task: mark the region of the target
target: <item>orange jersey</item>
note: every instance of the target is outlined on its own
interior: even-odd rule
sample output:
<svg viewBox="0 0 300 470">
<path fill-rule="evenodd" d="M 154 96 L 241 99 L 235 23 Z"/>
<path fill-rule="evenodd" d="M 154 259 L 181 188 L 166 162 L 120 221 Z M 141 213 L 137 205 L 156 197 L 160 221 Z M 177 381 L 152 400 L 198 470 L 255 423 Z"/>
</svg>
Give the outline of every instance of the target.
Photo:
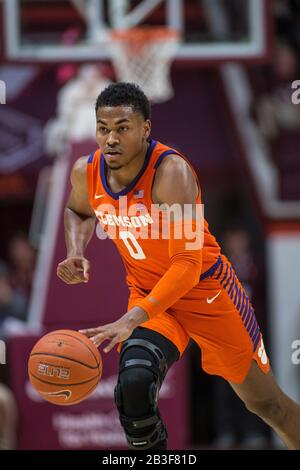
<svg viewBox="0 0 300 470">
<path fill-rule="evenodd" d="M 156 171 L 163 159 L 175 154 L 185 159 L 179 152 L 151 139 L 143 166 L 132 182 L 124 189 L 116 193 L 112 192 L 107 183 L 106 176 L 105 161 L 100 149 L 90 156 L 88 160 L 87 169 L 89 200 L 102 228 L 115 243 L 125 265 L 128 285 L 134 287 L 146 290 L 151 290 L 170 267 L 170 260 L 168 250 L 168 239 L 164 237 L 162 225 L 164 214 L 155 209 L 155 205 L 152 199 L 152 189 Z M 201 278 L 205 279 L 211 267 L 218 262 L 220 255 L 220 248 L 215 238 L 209 231 L 208 224 L 204 220 L 204 236 L 202 254 L 203 261 Z M 201 204 L 200 188 L 197 203 Z M 199 187 L 198 179 L 193 169 Z"/>
<path fill-rule="evenodd" d="M 268 373 L 270 366 L 264 347 L 261 333 L 250 300 L 236 277 L 234 270 L 226 257 L 220 254 L 220 247 L 209 231 L 208 224 L 204 221 L 204 236 L 202 252 L 202 267 L 199 283 L 168 308 L 149 319 L 140 326 L 154 331 L 170 339 L 182 355 L 191 337 L 202 350 L 202 368 L 210 374 L 217 374 L 232 382 L 242 383 L 246 376 L 254 359 L 263 372 Z M 152 140 L 147 153 L 143 167 L 129 186 L 117 193 L 112 192 L 106 182 L 104 157 L 99 150 L 89 157 L 87 168 L 88 187 L 90 203 L 96 214 L 101 226 L 110 236 L 116 244 L 125 265 L 130 293 L 128 310 L 144 301 L 171 266 L 169 254 L 169 239 L 163 237 L 162 225 L 156 222 L 156 214 L 153 210 L 152 189 L 156 171 L 162 160 L 172 154 L 183 156 L 176 151 L 158 142 Z M 160 223 L 164 218 L 164 214 L 160 214 L 158 218 Z M 201 203 L 200 188 L 197 203 Z"/>
</svg>

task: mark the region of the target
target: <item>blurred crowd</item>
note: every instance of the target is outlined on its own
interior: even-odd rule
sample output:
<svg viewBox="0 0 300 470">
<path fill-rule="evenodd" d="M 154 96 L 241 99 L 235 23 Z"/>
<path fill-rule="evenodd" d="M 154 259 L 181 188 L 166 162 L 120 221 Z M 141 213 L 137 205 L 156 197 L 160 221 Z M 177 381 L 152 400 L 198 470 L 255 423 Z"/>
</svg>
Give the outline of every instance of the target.
<svg viewBox="0 0 300 470">
<path fill-rule="evenodd" d="M 0 260 L 0 339 L 6 343 L 10 335 L 21 334 L 26 331 L 26 322 L 27 318 L 29 301 L 35 266 L 36 253 L 25 234 L 19 233 L 15 233 L 8 242 L 6 260 Z M 7 384 L 9 377 L 9 372 L 3 363 L 0 368 L 0 449 L 12 449 L 16 448 L 17 442 L 17 406 L 14 397 Z"/>
<path fill-rule="evenodd" d="M 257 110 L 260 128 L 265 136 L 271 141 L 275 140 L 281 131 L 290 130 L 300 130 L 300 108 L 292 103 L 291 96 L 291 83 L 299 77 L 300 67 L 300 0 L 276 0 L 273 5 L 275 22 L 274 26 L 276 34 L 276 38 L 274 46 L 271 66 L 265 67 L 261 78 L 261 83 L 257 86 L 260 92 L 260 98 L 257 105 Z"/>
<path fill-rule="evenodd" d="M 300 188 L 298 182 L 300 175 L 300 161 L 298 157 L 300 150 L 300 105 L 295 103 L 292 97 L 295 91 L 292 84 L 300 79 L 300 0 L 275 0 L 272 4 L 274 15 L 274 24 L 275 36 L 272 51 L 271 63 L 263 66 L 248 68 L 249 74 L 253 87 L 254 98 L 253 103 L 253 115 L 258 125 L 259 130 L 269 150 L 270 158 L 278 171 L 279 181 L 279 198 L 283 200 L 298 200 L 300 196 Z"/>
<path fill-rule="evenodd" d="M 17 329 L 21 331 L 23 326 L 26 321 L 29 301 L 35 265 L 35 260 L 36 254 L 25 234 L 18 233 L 13 235 L 9 241 L 7 250 L 8 256 L 7 260 L 0 260 L 0 338 L 5 340 L 10 331 Z"/>
</svg>

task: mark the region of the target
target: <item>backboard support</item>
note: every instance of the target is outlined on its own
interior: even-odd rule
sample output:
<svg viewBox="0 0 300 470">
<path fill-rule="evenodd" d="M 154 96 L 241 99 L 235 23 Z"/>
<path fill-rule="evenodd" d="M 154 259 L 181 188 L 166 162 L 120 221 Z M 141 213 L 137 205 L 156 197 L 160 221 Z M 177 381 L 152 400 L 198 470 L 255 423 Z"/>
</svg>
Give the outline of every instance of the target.
<svg viewBox="0 0 300 470">
<path fill-rule="evenodd" d="M 21 0 L 4 0 L 4 10 L 6 55 L 7 60 L 27 62 L 51 62 L 108 60 L 110 56 L 109 51 L 109 33 L 114 30 L 144 25 L 160 25 L 177 30 L 183 38 L 175 58 L 182 62 L 195 61 L 263 60 L 268 52 L 268 11 L 271 0 L 197 0 Z M 64 40 L 66 31 L 77 28 L 78 37 L 71 45 Z M 57 8 L 57 20 L 54 16 Z M 54 32 L 51 28 L 51 17 Z"/>
</svg>

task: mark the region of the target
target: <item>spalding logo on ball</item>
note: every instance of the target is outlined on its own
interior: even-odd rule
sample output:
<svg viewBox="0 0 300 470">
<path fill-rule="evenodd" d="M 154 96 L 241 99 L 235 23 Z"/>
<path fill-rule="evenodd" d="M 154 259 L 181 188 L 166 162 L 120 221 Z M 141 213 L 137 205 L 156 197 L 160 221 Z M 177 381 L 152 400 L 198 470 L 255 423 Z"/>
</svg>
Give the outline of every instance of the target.
<svg viewBox="0 0 300 470">
<path fill-rule="evenodd" d="M 42 337 L 36 344 L 32 350 L 29 358 L 28 367 L 29 378 L 34 389 L 46 400 L 52 403 L 60 405 L 72 405 L 80 402 L 87 398 L 95 389 L 101 378 L 102 372 L 102 360 L 99 352 L 95 345 L 85 336 L 73 330 L 57 330 Z"/>
</svg>

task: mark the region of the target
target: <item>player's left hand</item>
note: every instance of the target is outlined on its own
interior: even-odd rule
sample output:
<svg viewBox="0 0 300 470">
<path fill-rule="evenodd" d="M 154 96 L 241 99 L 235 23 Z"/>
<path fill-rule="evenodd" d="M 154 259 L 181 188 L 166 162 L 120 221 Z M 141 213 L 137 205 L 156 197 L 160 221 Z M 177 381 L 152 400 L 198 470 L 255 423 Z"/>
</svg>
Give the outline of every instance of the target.
<svg viewBox="0 0 300 470">
<path fill-rule="evenodd" d="M 82 330 L 79 330 L 79 332 L 85 335 L 98 347 L 106 340 L 111 340 L 108 344 L 104 349 L 105 353 L 109 352 L 116 344 L 126 340 L 130 337 L 134 328 L 129 325 L 128 322 L 125 322 L 121 319 L 113 323 L 108 324 L 94 328 Z"/>
</svg>

